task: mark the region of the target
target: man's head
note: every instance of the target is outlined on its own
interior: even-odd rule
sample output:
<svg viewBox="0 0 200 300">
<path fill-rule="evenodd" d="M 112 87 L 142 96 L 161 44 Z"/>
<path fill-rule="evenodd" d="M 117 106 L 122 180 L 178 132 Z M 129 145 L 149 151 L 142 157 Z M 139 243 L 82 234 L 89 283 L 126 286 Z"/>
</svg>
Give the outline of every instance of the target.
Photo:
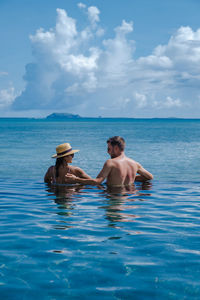
<svg viewBox="0 0 200 300">
<path fill-rule="evenodd" d="M 125 147 L 125 141 L 122 137 L 118 136 L 113 136 L 115 137 L 112 137 L 107 140 L 108 148 L 108 152 L 112 159 L 113 158 L 117 157 L 124 151 Z"/>
</svg>

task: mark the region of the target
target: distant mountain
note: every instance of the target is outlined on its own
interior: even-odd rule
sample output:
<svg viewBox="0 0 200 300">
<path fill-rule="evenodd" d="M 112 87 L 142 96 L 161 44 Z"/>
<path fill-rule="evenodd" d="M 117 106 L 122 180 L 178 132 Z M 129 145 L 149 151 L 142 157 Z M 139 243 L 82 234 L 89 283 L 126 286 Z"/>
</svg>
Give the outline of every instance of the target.
<svg viewBox="0 0 200 300">
<path fill-rule="evenodd" d="M 81 116 L 77 114 L 75 115 L 76 114 L 64 113 L 52 113 L 52 114 L 47 116 L 46 119 L 77 119 L 81 118 Z"/>
</svg>

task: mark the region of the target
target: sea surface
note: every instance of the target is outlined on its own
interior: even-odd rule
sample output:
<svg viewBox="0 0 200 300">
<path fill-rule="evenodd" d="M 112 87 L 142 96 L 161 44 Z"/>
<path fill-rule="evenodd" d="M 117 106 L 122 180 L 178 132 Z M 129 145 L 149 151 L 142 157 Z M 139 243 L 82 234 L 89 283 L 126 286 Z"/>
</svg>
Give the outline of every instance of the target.
<svg viewBox="0 0 200 300">
<path fill-rule="evenodd" d="M 53 300 L 62 299 L 156 299 L 160 300 L 171 299 L 200 299 L 200 120 L 170 119 L 89 119 L 58 121 L 27 119 L 0 119 L 0 299 L 49 299 Z M 154 180 L 146 184 L 137 183 L 132 189 L 109 190 L 104 183 L 101 187 L 75 185 L 57 186 L 48 186 L 43 181 L 44 174 L 49 166 L 56 162 L 51 157 L 57 145 L 69 141 L 73 148 L 81 150 L 74 157 L 73 164 L 82 168 L 90 175 L 95 177 L 108 157 L 106 140 L 113 135 L 122 135 L 126 141 L 126 154 L 140 163 L 154 175 Z"/>
</svg>

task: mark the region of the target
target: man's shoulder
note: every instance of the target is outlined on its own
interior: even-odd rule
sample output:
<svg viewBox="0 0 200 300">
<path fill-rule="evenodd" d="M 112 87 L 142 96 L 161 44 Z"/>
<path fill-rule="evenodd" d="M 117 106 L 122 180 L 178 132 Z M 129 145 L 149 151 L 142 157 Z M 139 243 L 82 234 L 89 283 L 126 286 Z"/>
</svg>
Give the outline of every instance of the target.
<svg viewBox="0 0 200 300">
<path fill-rule="evenodd" d="M 113 160 L 111 159 L 109 159 L 105 161 L 104 166 L 105 167 L 111 167 L 113 164 Z"/>
<path fill-rule="evenodd" d="M 130 161 L 131 163 L 138 164 L 138 162 L 131 158 L 127 157 L 126 156 L 127 161 Z"/>
<path fill-rule="evenodd" d="M 136 161 L 128 157 L 127 156 L 126 160 L 128 164 L 129 165 L 137 169 L 140 168 L 141 165 Z"/>
</svg>

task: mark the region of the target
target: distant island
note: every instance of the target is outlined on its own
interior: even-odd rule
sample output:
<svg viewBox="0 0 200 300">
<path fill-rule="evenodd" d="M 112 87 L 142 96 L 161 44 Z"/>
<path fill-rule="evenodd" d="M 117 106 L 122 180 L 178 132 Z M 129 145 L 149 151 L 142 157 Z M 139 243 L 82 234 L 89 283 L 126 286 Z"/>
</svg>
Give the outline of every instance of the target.
<svg viewBox="0 0 200 300">
<path fill-rule="evenodd" d="M 77 114 L 63 113 L 53 113 L 49 115 L 45 118 L 48 119 L 78 119 L 82 118 L 81 116 Z"/>
<path fill-rule="evenodd" d="M 199 122 L 200 118 L 193 118 L 173 117 L 148 117 L 150 118 L 144 117 L 115 117 L 109 117 L 99 116 L 91 117 L 81 116 L 77 114 L 65 113 L 53 113 L 45 117 L 0 117 L 0 120 L 14 120 L 18 121 L 23 120 L 35 120 L 62 121 L 75 121 L 79 122 L 92 121 L 100 121 L 98 120 L 107 121 L 112 121 L 116 122 L 120 120 L 123 121 L 142 120 L 155 120 L 161 121 L 172 120 L 176 121 L 177 120 L 195 120 Z"/>
<path fill-rule="evenodd" d="M 124 121 L 139 120 L 182 120 L 186 119 L 196 120 L 200 120 L 200 119 L 194 118 L 195 119 L 190 118 L 172 117 L 156 117 L 146 118 L 128 117 L 103 117 L 99 115 L 100 116 L 93 117 L 89 117 L 81 116 L 77 114 L 67 113 L 53 113 L 41 119 L 52 121 L 57 120 L 65 121 L 69 120 L 76 121 L 85 121 L 85 120 L 89 121 L 96 120 L 98 121 L 99 119 L 103 120 L 107 120 L 112 121 L 110 120 L 116 121 L 120 120 Z M 39 119 L 37 118 L 31 118 L 32 119 Z M 31 119 L 29 118 L 27 118 L 27 119 Z"/>
</svg>

